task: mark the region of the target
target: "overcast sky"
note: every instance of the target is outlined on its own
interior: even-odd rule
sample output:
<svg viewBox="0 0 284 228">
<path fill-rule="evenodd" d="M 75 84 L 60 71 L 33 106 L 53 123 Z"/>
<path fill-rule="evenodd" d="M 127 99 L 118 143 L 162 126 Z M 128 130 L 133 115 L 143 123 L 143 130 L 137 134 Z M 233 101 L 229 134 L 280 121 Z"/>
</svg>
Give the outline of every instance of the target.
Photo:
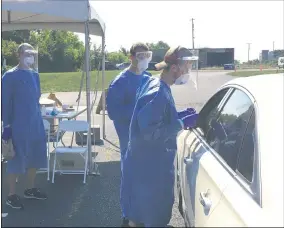
<svg viewBox="0 0 284 228">
<path fill-rule="evenodd" d="M 93 1 L 92 4 L 106 25 L 106 45 L 107 51 L 117 51 L 122 46 L 129 49 L 132 43 L 139 41 L 144 42 L 156 42 L 160 40 L 167 42 L 170 46 L 181 45 L 192 48 L 191 29 L 191 18 L 195 18 L 195 47 L 228 48 L 235 48 L 235 59 L 243 61 L 247 61 L 247 43 L 251 43 L 250 59 L 257 59 L 261 50 L 265 49 L 272 50 L 274 40 L 276 49 L 284 49 L 283 24 L 283 13 L 284 5 L 283 1 Z M 92 42 L 99 44 L 102 39 L 92 36 Z M 84 40 L 84 35 L 80 34 L 80 39 Z"/>
</svg>

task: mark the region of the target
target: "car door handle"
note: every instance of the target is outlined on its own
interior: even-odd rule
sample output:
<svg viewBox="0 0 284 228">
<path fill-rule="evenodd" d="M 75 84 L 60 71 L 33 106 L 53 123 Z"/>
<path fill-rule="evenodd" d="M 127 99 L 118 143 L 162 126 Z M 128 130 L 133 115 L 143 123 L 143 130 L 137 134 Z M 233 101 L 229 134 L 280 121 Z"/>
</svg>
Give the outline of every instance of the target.
<svg viewBox="0 0 284 228">
<path fill-rule="evenodd" d="M 190 157 L 185 157 L 184 159 L 184 163 L 188 165 L 192 164 L 193 163 L 193 159 Z"/>
<path fill-rule="evenodd" d="M 210 198 L 209 197 L 210 191 L 209 188 L 206 192 L 202 192 L 201 191 L 199 200 L 201 204 L 204 208 L 204 210 L 209 211 L 212 205 L 212 202 Z"/>
</svg>

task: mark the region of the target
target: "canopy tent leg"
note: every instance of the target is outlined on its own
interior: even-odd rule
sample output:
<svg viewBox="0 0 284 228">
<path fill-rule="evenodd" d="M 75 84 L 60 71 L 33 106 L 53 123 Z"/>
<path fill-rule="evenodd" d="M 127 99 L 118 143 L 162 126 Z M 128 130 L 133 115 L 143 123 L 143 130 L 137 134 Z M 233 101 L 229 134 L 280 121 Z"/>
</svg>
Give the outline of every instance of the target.
<svg viewBox="0 0 284 228">
<path fill-rule="evenodd" d="M 103 109 L 102 122 L 102 131 L 103 139 L 106 139 L 105 122 L 105 114 L 106 102 L 105 85 L 105 33 L 103 33 L 102 38 L 102 105 Z"/>
<path fill-rule="evenodd" d="M 87 122 L 89 123 L 90 127 L 87 137 L 88 137 L 88 164 L 88 175 L 97 174 L 97 164 L 94 165 L 92 157 L 92 147 L 91 134 L 91 130 L 90 132 L 92 125 L 91 127 L 92 122 L 91 117 L 91 108 L 90 89 L 90 72 L 89 61 L 90 57 L 89 52 L 89 33 L 88 22 L 89 21 L 85 22 L 85 62 L 86 82 L 86 93 L 87 113 Z"/>
</svg>

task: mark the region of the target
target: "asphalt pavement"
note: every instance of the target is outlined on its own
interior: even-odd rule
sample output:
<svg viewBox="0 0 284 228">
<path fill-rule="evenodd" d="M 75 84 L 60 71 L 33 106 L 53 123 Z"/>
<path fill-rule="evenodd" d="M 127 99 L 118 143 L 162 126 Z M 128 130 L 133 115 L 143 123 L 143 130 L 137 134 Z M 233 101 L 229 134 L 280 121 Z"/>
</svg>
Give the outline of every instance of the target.
<svg viewBox="0 0 284 228">
<path fill-rule="evenodd" d="M 23 198 L 23 202 L 25 206 L 24 210 L 14 210 L 5 206 L 5 200 L 8 193 L 5 170 L 5 164 L 2 164 L 2 213 L 9 213 L 6 217 L 2 219 L 2 227 L 69 227 L 119 227 L 121 224 L 121 213 L 119 201 L 120 169 L 120 156 L 118 139 L 111 121 L 106 117 L 106 139 L 102 145 L 94 147 L 92 150 L 98 153 L 96 160 L 99 168 L 100 176 L 88 176 L 86 184 L 83 184 L 83 175 L 56 175 L 54 184 L 46 180 L 46 174 L 38 174 L 36 180 L 36 185 L 48 194 L 48 200 L 44 201 L 27 200 Z M 199 72 L 199 89 L 196 91 L 190 83 L 186 85 L 177 86 L 173 86 L 172 89 L 178 111 L 187 107 L 194 107 L 199 111 L 206 101 L 216 90 L 219 86 L 232 78 L 223 72 L 215 72 Z M 78 94 L 77 92 L 70 92 L 66 93 L 55 93 L 63 103 L 75 105 Z M 178 204 L 175 203 L 170 224 L 175 227 L 184 227 L 183 219 L 178 211 Z M 17 184 L 17 193 L 22 197 L 25 187 L 25 177 L 20 177 Z M 101 125 L 102 121 L 102 115 L 94 115 L 95 124 Z M 85 106 L 85 94 L 83 92 L 81 105 Z M 79 117 L 79 119 L 86 119 L 86 112 Z"/>
</svg>

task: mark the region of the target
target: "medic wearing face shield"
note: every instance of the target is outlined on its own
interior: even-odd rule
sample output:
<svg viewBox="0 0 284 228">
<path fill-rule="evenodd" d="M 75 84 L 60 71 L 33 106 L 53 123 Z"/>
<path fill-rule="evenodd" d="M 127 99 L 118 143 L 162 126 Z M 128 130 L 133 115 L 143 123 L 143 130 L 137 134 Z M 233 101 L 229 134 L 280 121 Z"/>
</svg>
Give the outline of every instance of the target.
<svg viewBox="0 0 284 228">
<path fill-rule="evenodd" d="M 2 118 L 4 130 L 2 136 L 2 143 L 12 140 L 15 152 L 15 156 L 7 162 L 7 169 L 9 185 L 9 194 L 5 204 L 15 209 L 19 209 L 23 208 L 20 198 L 15 191 L 17 175 L 27 173 L 28 179 L 27 188 L 24 192 L 24 198 L 44 200 L 48 197 L 34 186 L 34 182 L 36 174 L 36 170 L 40 168 L 46 168 L 47 164 L 46 147 L 46 137 L 40 107 L 39 101 L 41 94 L 39 77 L 38 73 L 31 69 L 34 63 L 36 53 L 30 44 L 25 43 L 20 45 L 18 49 L 19 61 L 18 65 L 5 73 L 2 78 Z"/>
<path fill-rule="evenodd" d="M 121 195 L 123 207 L 128 215 L 129 222 L 128 227 L 137 226 L 141 223 L 148 227 L 166 227 L 171 218 L 172 208 L 174 201 L 174 186 L 175 174 L 174 163 L 177 146 L 176 138 L 179 131 L 195 126 L 197 115 L 194 109 L 188 109 L 178 113 L 176 110 L 170 86 L 174 84 L 179 85 L 187 83 L 190 77 L 190 72 L 192 64 L 196 59 L 188 49 L 181 47 L 169 49 L 164 58 L 164 61 L 156 65 L 157 70 L 163 70 L 161 74 L 160 78 L 154 77 L 150 78 L 141 89 L 137 95 L 137 101 L 134 110 L 130 126 L 129 139 L 129 144 L 124 161 Z"/>
<path fill-rule="evenodd" d="M 142 43 L 137 43 L 132 46 L 130 50 L 130 54 L 131 64 L 129 68 L 121 72 L 111 83 L 109 87 L 107 96 L 106 101 L 106 106 L 108 113 L 109 118 L 113 120 L 116 131 L 119 138 L 121 158 L 121 168 L 123 168 L 123 162 L 125 153 L 127 148 L 129 137 L 129 128 L 130 122 L 135 104 L 136 97 L 136 93 L 140 86 L 143 82 L 147 81 L 151 74 L 146 72 L 149 63 L 152 57 L 152 53 L 146 45 Z M 125 213 L 122 207 L 122 214 L 125 219 Z M 127 221 L 124 219 L 123 224 Z"/>
</svg>

